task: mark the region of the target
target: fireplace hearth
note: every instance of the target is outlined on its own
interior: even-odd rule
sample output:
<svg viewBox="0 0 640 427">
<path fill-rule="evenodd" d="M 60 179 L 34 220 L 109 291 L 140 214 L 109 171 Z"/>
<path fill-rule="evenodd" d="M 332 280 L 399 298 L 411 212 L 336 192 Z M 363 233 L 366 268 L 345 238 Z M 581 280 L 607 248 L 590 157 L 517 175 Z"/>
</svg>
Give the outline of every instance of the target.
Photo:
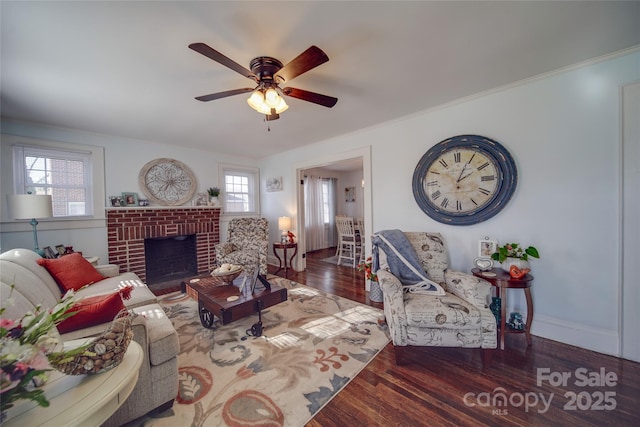
<svg viewBox="0 0 640 427">
<path fill-rule="evenodd" d="M 197 274 L 196 240 L 194 235 L 185 235 L 180 236 L 144 239 L 145 249 L 146 281 L 148 285 L 152 285 L 193 276 Z"/>
<path fill-rule="evenodd" d="M 216 267 L 216 262 L 214 246 L 219 243 L 219 230 L 220 208 L 203 207 L 161 207 L 129 208 L 106 208 L 109 262 L 119 266 L 121 272 L 131 271 L 137 274 L 140 279 L 149 284 L 145 240 L 153 239 L 168 240 L 172 238 L 182 239 L 182 236 L 193 236 L 196 265 L 195 270 L 191 267 L 189 275 L 205 273 Z M 159 280 L 152 274 L 151 281 Z"/>
</svg>

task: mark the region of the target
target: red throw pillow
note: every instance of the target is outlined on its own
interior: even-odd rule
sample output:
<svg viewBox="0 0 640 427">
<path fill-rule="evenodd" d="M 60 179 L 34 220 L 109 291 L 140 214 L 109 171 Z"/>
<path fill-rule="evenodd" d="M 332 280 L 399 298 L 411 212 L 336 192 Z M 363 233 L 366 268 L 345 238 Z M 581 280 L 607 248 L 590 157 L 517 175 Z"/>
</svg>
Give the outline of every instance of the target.
<svg viewBox="0 0 640 427">
<path fill-rule="evenodd" d="M 98 282 L 104 278 L 94 267 L 94 266 L 85 259 L 78 253 L 74 253 L 55 259 L 38 259 L 38 264 L 44 266 L 47 270 L 54 278 L 61 289 L 63 294 L 72 289 L 77 290 L 84 286 Z"/>
<path fill-rule="evenodd" d="M 121 310 L 125 309 L 120 292 L 112 294 L 89 297 L 84 298 L 73 305 L 67 312 L 75 312 L 74 315 L 66 319 L 57 325 L 59 333 L 65 333 L 95 325 L 112 321 Z"/>
</svg>

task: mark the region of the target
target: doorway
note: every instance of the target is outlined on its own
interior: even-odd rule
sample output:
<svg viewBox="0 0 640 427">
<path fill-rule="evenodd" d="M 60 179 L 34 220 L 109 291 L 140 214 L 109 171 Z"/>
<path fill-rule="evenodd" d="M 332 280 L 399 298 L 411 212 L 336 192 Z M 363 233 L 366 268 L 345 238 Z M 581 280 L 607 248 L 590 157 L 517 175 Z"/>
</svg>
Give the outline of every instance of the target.
<svg viewBox="0 0 640 427">
<path fill-rule="evenodd" d="M 306 269 L 306 232 L 305 228 L 304 177 L 306 171 L 314 169 L 324 169 L 331 170 L 349 168 L 354 169 L 356 165 L 361 165 L 362 177 L 360 184 L 362 186 L 363 214 L 365 225 L 365 235 L 371 235 L 372 229 L 372 203 L 370 155 L 370 147 L 364 148 L 342 153 L 337 153 L 328 157 L 319 159 L 296 165 L 295 177 L 296 175 L 299 185 L 296 194 L 298 242 L 298 253 L 296 257 L 296 266 L 299 271 Z M 368 256 L 371 250 L 367 247 L 364 252 Z M 338 196 L 342 196 L 338 190 Z"/>
</svg>

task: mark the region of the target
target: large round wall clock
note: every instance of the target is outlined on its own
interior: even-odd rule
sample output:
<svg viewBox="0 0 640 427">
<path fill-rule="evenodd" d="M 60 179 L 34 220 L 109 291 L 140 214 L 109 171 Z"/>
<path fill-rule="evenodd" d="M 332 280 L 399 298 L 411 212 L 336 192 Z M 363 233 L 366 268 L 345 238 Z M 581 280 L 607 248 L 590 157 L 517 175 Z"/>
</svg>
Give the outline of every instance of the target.
<svg viewBox="0 0 640 427">
<path fill-rule="evenodd" d="M 414 172 L 412 186 L 415 199 L 422 210 L 433 219 L 442 223 L 454 225 L 470 225 L 484 221 L 494 216 L 503 209 L 513 194 L 517 184 L 517 171 L 515 163 L 509 152 L 499 143 L 486 137 L 474 135 L 459 135 L 440 142 L 427 151 L 418 163 Z"/>
<path fill-rule="evenodd" d="M 160 158 L 149 162 L 145 164 L 139 173 L 139 183 L 145 194 L 149 199 L 161 205 L 167 205 L 172 206 L 184 204 L 192 199 L 196 190 L 196 181 L 195 176 L 188 166 L 179 161 L 166 158 Z"/>
</svg>

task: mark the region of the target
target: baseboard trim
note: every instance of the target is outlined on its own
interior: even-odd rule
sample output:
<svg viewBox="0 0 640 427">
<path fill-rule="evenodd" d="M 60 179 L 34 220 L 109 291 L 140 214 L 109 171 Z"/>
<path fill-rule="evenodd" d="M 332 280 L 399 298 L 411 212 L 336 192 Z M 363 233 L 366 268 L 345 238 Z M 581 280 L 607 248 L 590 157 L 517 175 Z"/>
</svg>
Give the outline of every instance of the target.
<svg viewBox="0 0 640 427">
<path fill-rule="evenodd" d="M 605 354 L 620 357 L 619 344 L 619 337 L 616 331 L 605 330 L 586 326 L 581 324 L 544 316 L 536 315 L 533 322 L 531 333 L 534 335 Z"/>
</svg>

